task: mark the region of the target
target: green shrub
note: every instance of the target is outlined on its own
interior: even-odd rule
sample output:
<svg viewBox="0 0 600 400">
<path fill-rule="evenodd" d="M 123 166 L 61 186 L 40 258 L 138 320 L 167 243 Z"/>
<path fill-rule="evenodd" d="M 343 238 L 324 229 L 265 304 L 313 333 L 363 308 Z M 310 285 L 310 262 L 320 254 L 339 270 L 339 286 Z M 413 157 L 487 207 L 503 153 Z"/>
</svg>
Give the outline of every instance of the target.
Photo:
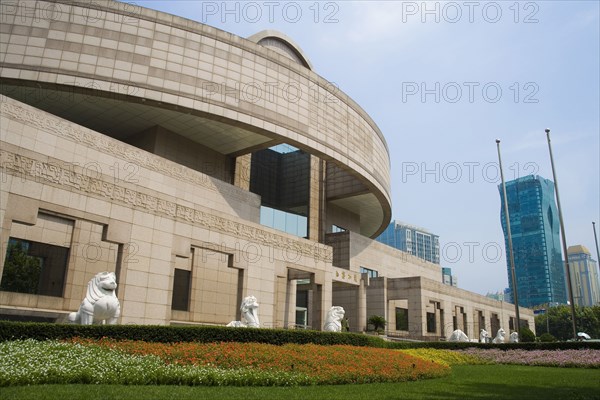
<svg viewBox="0 0 600 400">
<path fill-rule="evenodd" d="M 556 342 L 557 340 L 552 334 L 548 333 L 544 333 L 538 337 L 539 341 L 542 342 Z"/>
<path fill-rule="evenodd" d="M 521 342 L 528 343 L 535 342 L 535 335 L 531 330 L 530 328 L 526 327 L 521 327 L 520 332 L 520 336 L 519 338 Z"/>
<path fill-rule="evenodd" d="M 345 345 L 400 349 L 422 348 L 448 349 L 453 350 L 474 347 L 508 349 L 539 350 L 600 349 L 600 342 L 582 341 L 558 342 L 525 342 L 510 344 L 491 344 L 437 341 L 425 342 L 399 342 L 385 341 L 379 337 L 354 333 L 323 332 L 310 330 L 259 329 L 251 328 L 232 328 L 220 326 L 166 326 L 144 325 L 86 325 L 4 321 L 0 321 L 0 342 L 14 340 L 31 338 L 36 340 L 67 339 L 76 337 L 98 339 L 105 337 L 120 340 L 124 339 L 166 343 L 185 342 L 251 342 L 281 345 L 285 343 L 335 345 Z"/>
<path fill-rule="evenodd" d="M 383 316 L 376 315 L 372 315 L 368 320 L 368 324 L 373 326 L 375 331 L 383 330 L 386 326 L 387 322 Z"/>
<path fill-rule="evenodd" d="M 377 337 L 353 333 L 322 332 L 311 330 L 300 330 L 236 328 L 217 326 L 167 326 L 145 325 L 85 325 L 0 321 L 0 342 L 9 340 L 26 339 L 30 338 L 35 340 L 64 339 L 76 337 L 98 339 L 105 337 L 121 340 L 127 339 L 154 342 L 172 343 L 177 342 L 251 342 L 281 345 L 285 343 L 335 345 L 344 345 L 379 347 L 386 347 L 386 342 Z"/>
</svg>

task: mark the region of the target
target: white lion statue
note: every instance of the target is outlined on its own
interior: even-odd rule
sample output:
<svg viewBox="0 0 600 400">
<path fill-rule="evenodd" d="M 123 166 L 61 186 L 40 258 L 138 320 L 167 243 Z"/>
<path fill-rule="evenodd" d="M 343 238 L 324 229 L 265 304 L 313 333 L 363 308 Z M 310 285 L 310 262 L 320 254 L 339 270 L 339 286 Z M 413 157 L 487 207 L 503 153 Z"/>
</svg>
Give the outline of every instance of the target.
<svg viewBox="0 0 600 400">
<path fill-rule="evenodd" d="M 240 307 L 241 315 L 241 321 L 232 321 L 225 326 L 232 327 L 244 327 L 259 328 L 260 324 L 257 312 L 259 305 L 255 296 L 248 296 L 243 299 Z"/>
<path fill-rule="evenodd" d="M 71 312 L 68 318 L 70 322 L 86 325 L 107 323 L 108 324 L 115 324 L 120 315 L 120 303 L 116 295 L 115 291 L 117 287 L 116 276 L 114 272 L 99 272 L 88 283 L 86 295 L 81 304 L 77 312 Z"/>
<path fill-rule="evenodd" d="M 455 342 L 469 342 L 469 338 L 468 337 L 462 330 L 458 329 L 454 331 L 453 331 L 448 340 L 448 341 Z"/>
<path fill-rule="evenodd" d="M 489 334 L 485 329 L 481 329 L 480 334 L 480 343 L 486 343 L 488 342 Z"/>
<path fill-rule="evenodd" d="M 519 341 L 519 337 L 518 332 L 514 331 L 516 332 L 512 332 L 509 337 L 509 343 L 518 343 Z"/>
<path fill-rule="evenodd" d="M 500 328 L 497 333 L 496 337 L 492 340 L 492 343 L 504 343 L 505 341 L 505 333 L 504 329 Z"/>
<path fill-rule="evenodd" d="M 324 331 L 333 332 L 341 332 L 342 328 L 341 324 L 343 317 L 344 319 L 345 311 L 342 306 L 334 306 L 329 309 L 327 316 L 324 326 Z"/>
</svg>

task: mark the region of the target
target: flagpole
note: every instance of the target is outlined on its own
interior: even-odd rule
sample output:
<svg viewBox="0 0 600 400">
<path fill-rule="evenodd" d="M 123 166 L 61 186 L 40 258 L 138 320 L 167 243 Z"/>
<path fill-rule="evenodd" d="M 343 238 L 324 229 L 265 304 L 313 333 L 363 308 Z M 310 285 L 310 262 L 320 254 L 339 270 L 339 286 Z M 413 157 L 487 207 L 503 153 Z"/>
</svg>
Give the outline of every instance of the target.
<svg viewBox="0 0 600 400">
<path fill-rule="evenodd" d="M 513 300 L 515 305 L 516 323 L 515 329 L 520 338 L 520 317 L 518 297 L 518 292 L 514 260 L 513 246 L 511 233 L 507 194 L 501 158 L 500 147 L 500 140 L 496 139 L 500 172 L 502 183 L 504 210 L 507 232 L 509 260 L 513 290 Z"/>
<path fill-rule="evenodd" d="M 565 261 L 565 266 L 566 272 L 568 293 L 572 317 L 572 322 L 573 338 L 577 341 L 577 332 L 575 315 L 575 307 L 573 299 L 573 295 L 571 279 L 570 266 L 568 257 L 566 236 L 562 213 L 557 178 L 554 163 L 550 135 L 550 129 L 545 129 L 547 137 L 548 144 L 551 163 L 555 188 L 557 205 L 559 214 L 559 221 L 562 239 L 562 244 Z"/>
<path fill-rule="evenodd" d="M 600 270 L 600 251 L 598 246 L 598 242 L 595 225 L 595 222 L 592 222 L 594 234 L 596 250 L 597 254 L 597 263 Z"/>
</svg>

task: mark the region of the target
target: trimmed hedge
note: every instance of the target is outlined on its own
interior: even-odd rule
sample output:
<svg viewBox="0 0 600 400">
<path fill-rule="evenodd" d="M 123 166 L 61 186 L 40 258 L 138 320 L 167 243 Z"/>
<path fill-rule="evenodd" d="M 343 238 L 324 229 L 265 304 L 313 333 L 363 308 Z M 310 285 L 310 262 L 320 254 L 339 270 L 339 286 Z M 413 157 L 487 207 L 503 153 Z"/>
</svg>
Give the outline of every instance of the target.
<svg viewBox="0 0 600 400">
<path fill-rule="evenodd" d="M 573 341 L 571 342 L 528 342 L 495 344 L 489 343 L 463 342 L 388 342 L 386 347 L 397 349 L 432 348 L 439 349 L 456 350 L 476 347 L 484 349 L 496 349 L 507 350 L 511 349 L 530 350 L 556 350 L 579 349 L 600 349 L 600 342 Z"/>
<path fill-rule="evenodd" d="M 242 328 L 235 328 L 219 326 L 178 326 L 134 325 L 89 325 L 0 321 L 0 341 L 5 341 L 30 338 L 35 340 L 66 339 L 76 337 L 98 339 L 105 337 L 120 340 L 137 340 L 149 342 L 173 343 L 180 342 L 200 342 L 204 343 L 217 342 L 250 342 L 280 345 L 288 343 L 304 344 L 365 346 L 398 349 L 429 348 L 454 350 L 472 347 L 508 349 L 539 350 L 600 349 L 600 342 L 550 342 L 491 344 L 465 342 L 388 342 L 376 336 L 353 333 L 322 332 L 313 330 L 297 330 Z"/>
<path fill-rule="evenodd" d="M 166 326 L 144 325 L 88 325 L 0 321 L 0 341 L 23 339 L 47 340 L 52 339 L 65 339 L 76 337 L 98 339 L 105 337 L 121 340 L 125 339 L 152 342 L 174 343 L 179 342 L 251 342 L 281 345 L 286 343 L 332 345 L 344 345 L 378 347 L 386 347 L 386 342 L 380 338 L 362 334 L 323 332 L 311 330 L 293 330 L 246 328 L 237 328 L 218 326 Z"/>
</svg>

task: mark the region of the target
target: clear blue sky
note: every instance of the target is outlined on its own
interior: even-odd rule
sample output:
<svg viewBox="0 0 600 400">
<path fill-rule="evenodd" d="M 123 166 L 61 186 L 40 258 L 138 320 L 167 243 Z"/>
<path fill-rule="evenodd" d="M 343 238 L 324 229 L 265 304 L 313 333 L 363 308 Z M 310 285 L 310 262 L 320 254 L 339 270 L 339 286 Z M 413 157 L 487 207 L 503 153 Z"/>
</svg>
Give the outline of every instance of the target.
<svg viewBox="0 0 600 400">
<path fill-rule="evenodd" d="M 276 29 L 288 35 L 304 50 L 318 74 L 337 85 L 371 115 L 386 137 L 391 155 L 393 217 L 425 228 L 440 236 L 442 265 L 450 267 L 459 280 L 459 287 L 479 293 L 502 290 L 508 285 L 503 235 L 500 223 L 499 173 L 495 139 L 500 138 L 506 180 L 533 173 L 553 179 L 544 128 L 550 128 L 568 245 L 584 244 L 596 258 L 592 221 L 600 228 L 599 7 L 599 1 L 462 2 L 384 1 L 290 2 L 286 1 L 254 2 L 189 1 L 137 1 L 136 4 L 196 20 L 244 37 L 266 29 Z"/>
</svg>

